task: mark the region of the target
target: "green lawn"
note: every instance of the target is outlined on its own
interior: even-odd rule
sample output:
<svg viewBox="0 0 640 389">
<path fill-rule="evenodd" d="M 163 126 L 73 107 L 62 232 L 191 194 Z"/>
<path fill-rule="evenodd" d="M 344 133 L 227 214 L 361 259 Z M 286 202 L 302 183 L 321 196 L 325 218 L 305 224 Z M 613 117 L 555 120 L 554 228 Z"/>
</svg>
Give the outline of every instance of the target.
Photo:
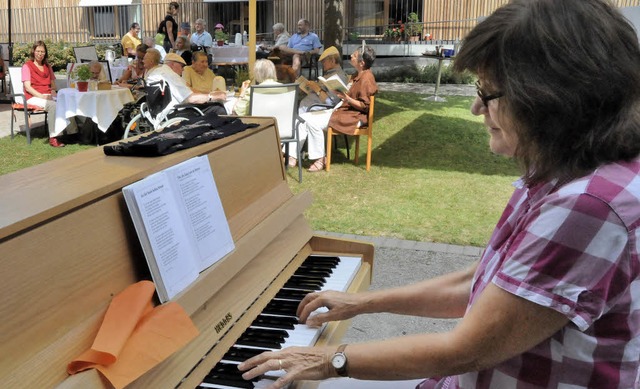
<svg viewBox="0 0 640 389">
<path fill-rule="evenodd" d="M 423 95 L 409 93 L 381 92 L 376 100 L 373 161 L 371 171 L 367 173 L 364 167 L 364 152 L 361 144 L 361 164 L 357 167 L 347 160 L 342 139 L 338 143 L 341 148 L 334 155 L 330 172 L 312 173 L 304 172 L 302 185 L 297 182 L 297 171 L 290 168 L 290 186 L 294 193 L 306 190 L 313 192 L 314 204 L 306 214 L 314 229 L 336 232 L 458 244 L 481 246 L 485 244 L 513 189 L 511 184 L 519 175 L 513 161 L 491 154 L 487 146 L 488 137 L 480 119 L 469 113 L 472 97 L 447 97 L 447 103 L 426 102 Z M 0 139 L 0 175 L 28 166 L 73 153 L 92 146 L 69 145 L 60 149 L 49 147 L 45 138 L 36 138 L 29 147 L 22 135 L 12 141 L 7 137 Z"/>
</svg>

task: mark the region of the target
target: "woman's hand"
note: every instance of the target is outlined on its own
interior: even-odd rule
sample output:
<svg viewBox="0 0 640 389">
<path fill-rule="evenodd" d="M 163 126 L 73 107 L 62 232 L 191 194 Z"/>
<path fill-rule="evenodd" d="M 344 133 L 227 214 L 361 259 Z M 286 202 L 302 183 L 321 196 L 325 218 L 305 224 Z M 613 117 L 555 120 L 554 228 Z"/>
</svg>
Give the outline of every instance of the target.
<svg viewBox="0 0 640 389">
<path fill-rule="evenodd" d="M 284 370 L 286 373 L 276 380 L 273 384 L 266 389 L 279 389 L 294 381 L 303 380 L 320 380 L 337 376 L 334 369 L 330 365 L 330 360 L 336 350 L 335 347 L 291 347 L 275 352 L 266 352 L 251 358 L 242 363 L 238 366 L 239 370 L 244 371 L 243 377 L 246 381 L 270 371 Z"/>
<path fill-rule="evenodd" d="M 297 312 L 300 322 L 312 326 L 318 326 L 325 322 L 349 319 L 362 312 L 363 294 L 353 294 L 334 291 L 326 291 L 317 293 L 310 293 L 305 296 L 299 305 Z M 312 315 L 312 312 L 321 307 L 326 307 L 329 311 L 322 313 L 316 313 Z"/>
</svg>

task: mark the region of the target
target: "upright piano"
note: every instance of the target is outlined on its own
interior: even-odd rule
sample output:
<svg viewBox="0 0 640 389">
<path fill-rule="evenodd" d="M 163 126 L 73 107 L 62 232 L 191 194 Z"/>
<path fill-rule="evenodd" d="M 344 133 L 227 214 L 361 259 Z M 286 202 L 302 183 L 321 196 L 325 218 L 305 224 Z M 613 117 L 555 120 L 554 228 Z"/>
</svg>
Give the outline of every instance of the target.
<svg viewBox="0 0 640 389">
<path fill-rule="evenodd" d="M 302 214 L 312 201 L 310 193 L 293 195 L 286 182 L 277 129 L 272 118 L 243 118 L 259 126 L 226 138 L 159 158 L 146 158 L 105 156 L 101 148 L 84 151 L 0 177 L 0 388 L 107 388 L 111 386 L 94 369 L 68 377 L 65 365 L 91 346 L 111 298 L 133 283 L 150 278 L 146 262 L 121 192 L 122 187 L 163 169 L 195 156 L 207 154 L 235 243 L 235 250 L 201 274 L 193 284 L 173 300 L 184 308 L 200 332 L 199 336 L 128 386 L 132 388 L 196 388 L 251 325 L 309 255 L 358 257 L 359 266 L 345 290 L 354 291 L 368 288 L 372 274 L 373 248 L 370 244 L 315 235 Z M 337 344 L 350 323 L 340 322 L 325 326 L 316 344 Z M 295 383 L 297 388 L 313 388 L 313 382 Z"/>
</svg>

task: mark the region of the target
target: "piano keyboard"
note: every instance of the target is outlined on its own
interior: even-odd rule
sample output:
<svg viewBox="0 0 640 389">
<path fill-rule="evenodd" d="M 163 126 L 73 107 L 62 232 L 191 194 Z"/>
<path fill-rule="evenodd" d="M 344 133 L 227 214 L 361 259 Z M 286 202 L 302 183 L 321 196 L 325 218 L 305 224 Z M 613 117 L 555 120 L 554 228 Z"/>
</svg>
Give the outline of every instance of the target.
<svg viewBox="0 0 640 389">
<path fill-rule="evenodd" d="M 246 330 L 204 379 L 198 388 L 233 389 L 241 388 L 256 389 L 265 388 L 274 381 L 269 378 L 283 375 L 284 371 L 272 371 L 251 381 L 244 380 L 237 368 L 238 363 L 263 352 L 277 350 L 292 346 L 313 346 L 326 326 L 312 327 L 298 323 L 296 313 L 299 303 L 307 293 L 328 290 L 346 291 L 360 267 L 361 259 L 356 257 L 333 257 L 312 255 L 307 258 Z M 325 311 L 324 306 L 314 312 Z"/>
</svg>

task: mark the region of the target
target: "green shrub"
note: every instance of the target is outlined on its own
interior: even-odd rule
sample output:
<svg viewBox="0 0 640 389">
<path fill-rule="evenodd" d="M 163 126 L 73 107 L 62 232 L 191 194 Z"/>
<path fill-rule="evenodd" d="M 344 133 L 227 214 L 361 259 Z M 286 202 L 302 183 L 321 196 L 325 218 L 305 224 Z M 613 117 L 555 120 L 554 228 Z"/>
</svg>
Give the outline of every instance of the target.
<svg viewBox="0 0 640 389">
<path fill-rule="evenodd" d="M 438 69 L 436 64 L 419 67 L 415 64 L 410 65 L 396 66 L 388 70 L 375 72 L 376 80 L 382 82 L 399 82 L 422 83 L 435 83 L 437 79 Z M 456 73 L 451 66 L 443 66 L 441 76 L 441 84 L 470 84 L 474 82 L 476 78 L 473 74 L 467 71 L 462 73 Z"/>
<path fill-rule="evenodd" d="M 71 43 L 63 41 L 54 42 L 49 39 L 44 40 L 47 47 L 48 55 L 48 61 L 55 72 L 66 71 L 67 63 L 76 62 L 73 47 L 92 45 L 89 43 Z M 15 43 L 13 49 L 13 66 L 22 66 L 29 58 L 33 42 L 27 43 Z M 106 44 L 96 44 L 96 51 L 99 59 L 104 59 L 105 51 L 112 45 Z"/>
</svg>

